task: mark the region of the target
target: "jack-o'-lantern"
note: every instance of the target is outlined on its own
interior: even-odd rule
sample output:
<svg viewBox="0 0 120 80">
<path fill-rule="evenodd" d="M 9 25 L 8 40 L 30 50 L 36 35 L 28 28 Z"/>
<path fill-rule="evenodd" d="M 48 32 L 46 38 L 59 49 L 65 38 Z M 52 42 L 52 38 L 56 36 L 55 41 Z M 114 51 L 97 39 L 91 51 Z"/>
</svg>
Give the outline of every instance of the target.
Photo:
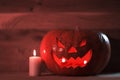
<svg viewBox="0 0 120 80">
<path fill-rule="evenodd" d="M 79 30 L 75 31 L 76 30 L 53 30 L 55 31 L 51 31 L 46 34 L 41 42 L 40 49 L 40 54 L 42 58 L 46 64 L 48 68 L 48 69 L 56 74 L 67 75 L 90 75 L 100 73 L 105 67 L 109 60 L 110 56 L 110 44 L 108 39 L 106 35 L 105 34 L 96 32 Z"/>
</svg>

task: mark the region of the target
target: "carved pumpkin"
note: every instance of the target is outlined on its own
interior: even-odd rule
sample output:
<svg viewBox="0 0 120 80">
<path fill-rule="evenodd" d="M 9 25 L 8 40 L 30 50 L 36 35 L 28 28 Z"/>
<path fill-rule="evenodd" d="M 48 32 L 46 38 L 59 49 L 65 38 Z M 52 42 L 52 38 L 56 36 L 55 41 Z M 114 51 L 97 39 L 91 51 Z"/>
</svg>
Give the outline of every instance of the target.
<svg viewBox="0 0 120 80">
<path fill-rule="evenodd" d="M 108 39 L 106 35 L 102 33 L 100 33 L 89 31 L 84 31 L 66 30 L 53 30 L 55 31 L 51 31 L 46 34 L 41 43 L 40 50 L 40 54 L 42 58 L 45 62 L 48 68 L 48 69 L 57 74 L 66 75 L 89 75 L 96 74 L 102 71 L 105 67 L 109 60 L 110 56 L 110 44 Z"/>
</svg>

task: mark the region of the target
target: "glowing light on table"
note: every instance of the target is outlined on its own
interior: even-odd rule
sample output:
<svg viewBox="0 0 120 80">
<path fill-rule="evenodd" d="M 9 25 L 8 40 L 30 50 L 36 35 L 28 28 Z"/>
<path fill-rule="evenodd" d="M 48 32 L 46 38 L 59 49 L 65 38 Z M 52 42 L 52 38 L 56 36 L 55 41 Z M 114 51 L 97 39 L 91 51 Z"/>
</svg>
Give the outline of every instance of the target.
<svg viewBox="0 0 120 80">
<path fill-rule="evenodd" d="M 33 52 L 33 56 L 29 57 L 29 76 L 36 76 L 40 75 L 41 71 L 40 73 L 40 69 L 41 61 L 42 61 L 41 58 L 42 57 L 36 56 L 36 50 L 34 48 Z"/>
</svg>

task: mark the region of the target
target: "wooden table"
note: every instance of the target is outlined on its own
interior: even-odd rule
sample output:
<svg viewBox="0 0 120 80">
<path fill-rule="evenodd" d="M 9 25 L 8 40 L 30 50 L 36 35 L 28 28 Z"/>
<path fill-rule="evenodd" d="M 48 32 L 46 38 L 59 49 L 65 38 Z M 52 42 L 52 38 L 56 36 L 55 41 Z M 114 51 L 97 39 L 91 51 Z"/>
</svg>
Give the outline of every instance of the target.
<svg viewBox="0 0 120 80">
<path fill-rule="evenodd" d="M 35 77 L 31 77 L 27 74 L 29 73 L 0 73 L 0 80 L 120 80 L 120 73 L 110 74 L 102 74 L 94 76 L 63 76 L 48 74 L 43 74 L 40 76 Z"/>
</svg>

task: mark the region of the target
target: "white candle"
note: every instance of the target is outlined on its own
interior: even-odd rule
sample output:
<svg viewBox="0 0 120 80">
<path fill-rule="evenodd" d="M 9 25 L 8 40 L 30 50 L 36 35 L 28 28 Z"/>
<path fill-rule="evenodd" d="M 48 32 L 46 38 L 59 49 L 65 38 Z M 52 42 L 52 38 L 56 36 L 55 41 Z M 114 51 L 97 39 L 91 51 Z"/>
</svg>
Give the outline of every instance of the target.
<svg viewBox="0 0 120 80">
<path fill-rule="evenodd" d="M 41 60 L 42 62 L 41 57 L 37 56 L 36 55 L 36 50 L 33 50 L 33 56 L 29 57 L 29 76 L 39 76 L 40 74 L 40 70 Z"/>
</svg>

